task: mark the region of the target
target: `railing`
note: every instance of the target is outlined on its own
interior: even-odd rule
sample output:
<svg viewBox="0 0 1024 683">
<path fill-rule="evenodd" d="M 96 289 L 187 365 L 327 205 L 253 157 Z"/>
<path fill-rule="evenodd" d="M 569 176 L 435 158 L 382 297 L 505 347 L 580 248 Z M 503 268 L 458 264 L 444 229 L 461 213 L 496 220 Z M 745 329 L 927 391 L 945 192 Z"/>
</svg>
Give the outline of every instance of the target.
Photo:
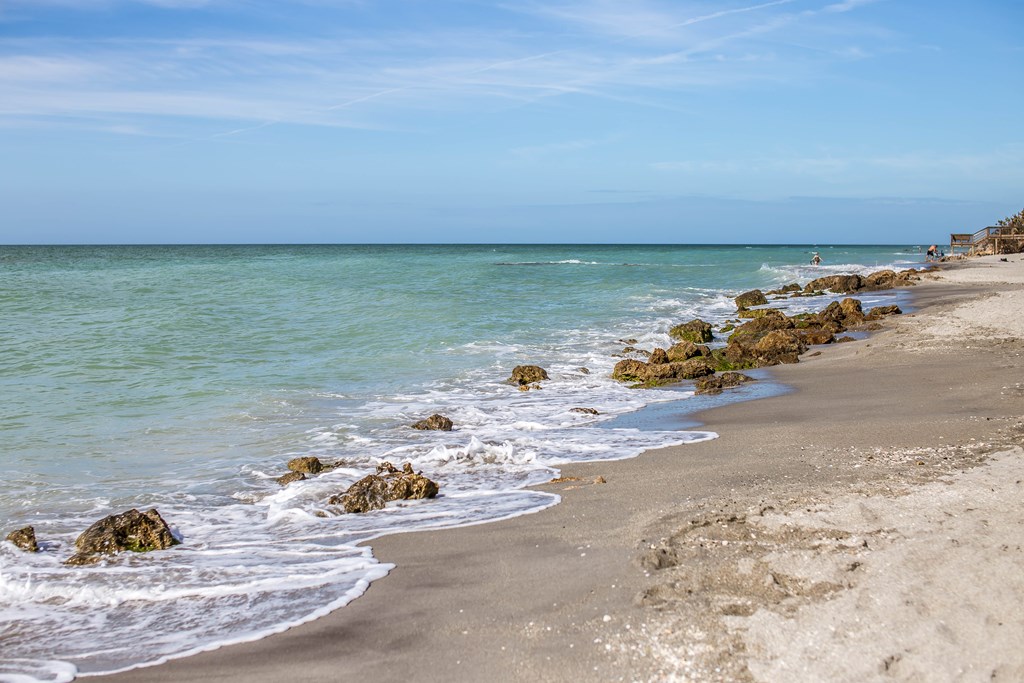
<svg viewBox="0 0 1024 683">
<path fill-rule="evenodd" d="M 964 233 L 951 233 L 950 238 L 950 254 L 956 254 L 958 249 L 973 254 L 990 250 L 994 253 L 1001 253 L 1002 246 L 1008 242 L 1014 242 L 1019 250 L 1024 244 L 1024 234 L 1003 234 L 1001 226 L 988 226 L 972 234 Z"/>
</svg>

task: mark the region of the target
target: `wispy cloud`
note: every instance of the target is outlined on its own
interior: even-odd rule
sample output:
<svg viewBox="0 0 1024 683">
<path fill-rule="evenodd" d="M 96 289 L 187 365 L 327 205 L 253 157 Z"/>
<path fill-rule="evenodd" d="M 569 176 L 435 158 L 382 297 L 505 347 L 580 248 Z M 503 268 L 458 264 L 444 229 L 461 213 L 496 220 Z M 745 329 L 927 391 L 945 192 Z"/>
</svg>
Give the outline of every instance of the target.
<svg viewBox="0 0 1024 683">
<path fill-rule="evenodd" d="M 15 37 L 0 39 L 0 115 L 26 121 L 34 117 L 79 119 L 96 117 L 136 129 L 186 125 L 205 129 L 198 137 L 237 136 L 279 123 L 366 128 L 409 127 L 417 112 L 488 111 L 497 106 L 523 106 L 570 94 L 653 107 L 676 108 L 679 91 L 733 87 L 746 82 L 784 80 L 788 74 L 806 74 L 806 53 L 782 55 L 761 42 L 765 36 L 789 30 L 804 15 L 785 10 L 795 0 L 775 0 L 701 12 L 676 3 L 644 1 L 625 6 L 610 0 L 577 0 L 568 3 L 518 5 L 506 8 L 537 23 L 511 28 L 390 28 L 298 39 L 254 33 L 242 35 L 224 25 L 218 35 L 135 38 Z M 200 10 L 226 3 L 213 0 L 130 0 L 167 8 Z M 113 9 L 129 0 L 66 0 L 78 6 Z M 848 0 L 849 11 L 864 1 Z"/>
</svg>

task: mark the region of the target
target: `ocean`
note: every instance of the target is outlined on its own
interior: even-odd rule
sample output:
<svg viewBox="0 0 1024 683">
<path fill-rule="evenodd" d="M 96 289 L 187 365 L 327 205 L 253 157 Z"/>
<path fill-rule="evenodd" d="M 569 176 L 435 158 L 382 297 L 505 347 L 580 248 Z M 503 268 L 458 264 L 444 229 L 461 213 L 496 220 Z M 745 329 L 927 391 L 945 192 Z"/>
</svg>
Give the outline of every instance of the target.
<svg viewBox="0 0 1024 683">
<path fill-rule="evenodd" d="M 923 256 L 917 246 L 307 245 L 299 246 L 0 246 L 0 536 L 32 524 L 42 550 L 31 555 L 0 541 L 0 681 L 67 681 L 78 675 L 117 671 L 264 636 L 340 609 L 393 567 L 375 561 L 370 540 L 390 532 L 476 524 L 539 511 L 558 502 L 558 496 L 526 488 L 555 476 L 563 463 L 630 458 L 652 448 L 715 438 L 713 433 L 622 420 L 660 403 L 684 413 L 692 391 L 631 389 L 608 376 L 628 339 L 641 348 L 668 347 L 668 327 L 698 316 L 714 324 L 732 316 L 735 294 L 830 274 L 919 266 Z M 96 567 L 64 567 L 79 533 L 106 514 L 156 507 L 183 543 L 171 549 L 143 554 L 126 553 Z M 435 500 L 392 503 L 384 510 L 358 515 L 341 515 L 325 501 L 385 461 L 411 464 L 441 486 Z M 322 476 L 282 487 L 275 481 L 290 458 L 309 455 L 343 465 Z M 521 392 L 505 381 L 518 364 L 541 364 L 551 376 L 538 391 Z M 452 432 L 423 432 L 408 426 L 437 412 L 454 420 Z M 827 298 L 784 301 L 790 311 L 819 310 Z M 868 304 L 894 295 L 882 292 L 861 298 Z M 822 252 L 823 266 L 808 265 L 814 250 Z M 597 415 L 574 412 L 575 407 L 595 408 Z"/>
</svg>

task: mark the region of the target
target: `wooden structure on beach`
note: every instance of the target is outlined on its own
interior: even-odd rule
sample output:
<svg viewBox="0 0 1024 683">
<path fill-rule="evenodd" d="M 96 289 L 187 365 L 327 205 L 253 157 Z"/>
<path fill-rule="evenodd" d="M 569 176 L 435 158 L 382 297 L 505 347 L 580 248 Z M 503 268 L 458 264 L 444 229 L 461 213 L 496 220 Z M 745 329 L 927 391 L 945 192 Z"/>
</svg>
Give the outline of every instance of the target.
<svg viewBox="0 0 1024 683">
<path fill-rule="evenodd" d="M 1024 250 L 1024 234 L 1005 233 L 1003 228 L 996 226 L 989 226 L 973 233 L 950 233 L 950 255 L 960 254 L 975 255 L 988 253 L 993 254 L 1004 253 L 1004 249 L 1008 252 L 1018 252 Z"/>
</svg>

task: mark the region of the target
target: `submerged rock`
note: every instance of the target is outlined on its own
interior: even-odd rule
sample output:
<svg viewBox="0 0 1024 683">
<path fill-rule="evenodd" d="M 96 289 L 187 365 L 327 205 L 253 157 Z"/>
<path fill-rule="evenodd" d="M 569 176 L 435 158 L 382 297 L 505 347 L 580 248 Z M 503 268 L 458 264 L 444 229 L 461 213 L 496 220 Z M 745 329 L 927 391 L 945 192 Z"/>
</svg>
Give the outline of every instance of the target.
<svg viewBox="0 0 1024 683">
<path fill-rule="evenodd" d="M 340 505 L 346 513 L 360 513 L 384 508 L 388 502 L 403 499 L 415 499 L 434 498 L 440 489 L 435 482 L 413 471 L 411 463 L 405 463 L 401 471 L 388 462 L 378 465 L 376 474 L 368 475 L 353 484 L 343 493 L 331 497 L 327 502 L 332 505 Z"/>
<path fill-rule="evenodd" d="M 101 555 L 112 555 L 122 551 L 143 552 L 168 548 L 179 543 L 173 536 L 168 526 L 155 508 L 143 512 L 133 509 L 120 514 L 107 516 L 92 525 L 77 538 L 75 544 L 79 552 L 64 562 L 70 565 L 84 565 L 99 562 Z"/>
<path fill-rule="evenodd" d="M 870 320 L 876 320 L 885 316 L 902 314 L 902 310 L 896 305 L 885 305 L 872 308 L 865 317 Z"/>
<path fill-rule="evenodd" d="M 747 375 L 737 372 L 724 372 L 724 373 L 712 375 L 698 379 L 695 384 L 695 394 L 714 394 L 721 393 L 723 389 L 738 386 L 741 384 L 755 380 Z"/>
<path fill-rule="evenodd" d="M 420 430 L 429 430 L 452 431 L 453 427 L 453 423 L 451 419 L 439 414 L 435 414 L 427 418 L 419 421 L 410 426 L 415 429 Z"/>
<path fill-rule="evenodd" d="M 713 340 L 712 326 L 708 323 L 699 319 L 695 319 L 672 327 L 669 331 L 669 336 L 674 339 L 684 341 L 688 341 L 699 344 Z"/>
<path fill-rule="evenodd" d="M 6 536 L 6 540 L 22 550 L 26 552 L 37 552 L 39 550 L 33 526 L 28 526 L 11 532 Z"/>
<path fill-rule="evenodd" d="M 598 410 L 593 408 L 585 407 L 575 407 L 570 409 L 570 412 L 586 414 L 592 415 L 596 415 L 600 414 Z"/>
<path fill-rule="evenodd" d="M 515 367 L 512 372 L 509 382 L 520 386 L 532 384 L 549 378 L 545 369 L 539 366 L 533 365 L 521 365 Z"/>
<path fill-rule="evenodd" d="M 305 480 L 306 476 L 303 472 L 291 471 L 275 480 L 279 485 L 285 486 L 295 481 Z"/>
</svg>

